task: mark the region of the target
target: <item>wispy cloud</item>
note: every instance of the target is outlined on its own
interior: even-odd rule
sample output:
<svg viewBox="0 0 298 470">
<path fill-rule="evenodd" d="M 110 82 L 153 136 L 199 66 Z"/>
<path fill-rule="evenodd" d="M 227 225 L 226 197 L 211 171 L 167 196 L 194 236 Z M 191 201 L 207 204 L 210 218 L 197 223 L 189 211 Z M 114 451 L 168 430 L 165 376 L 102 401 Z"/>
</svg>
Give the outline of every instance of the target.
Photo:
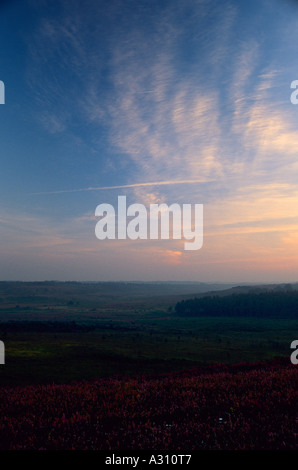
<svg viewBox="0 0 298 470">
<path fill-rule="evenodd" d="M 28 80 L 31 86 L 33 102 L 32 111 L 61 152 L 58 157 L 53 156 L 51 181 L 45 180 L 45 191 L 33 191 L 28 195 L 75 195 L 63 198 L 30 198 L 39 201 L 51 201 L 53 215 L 57 201 L 73 201 L 73 206 L 78 202 L 77 217 L 53 220 L 41 215 L 25 221 L 19 213 L 19 222 L 26 228 L 23 243 L 11 217 L 6 213 L 5 237 L 11 247 L 18 243 L 28 249 L 43 249 L 48 257 L 60 256 L 96 258 L 117 270 L 120 263 L 125 274 L 129 255 L 139 267 L 141 259 L 146 266 L 174 266 L 185 274 L 190 265 L 193 274 L 197 274 L 197 266 L 264 263 L 265 258 L 287 260 L 287 253 L 293 254 L 297 236 L 297 152 L 298 146 L 296 109 L 289 102 L 288 82 L 295 78 L 291 54 L 285 54 L 297 22 L 285 16 L 280 19 L 282 32 L 286 33 L 289 21 L 291 33 L 287 40 L 275 41 L 273 27 L 266 32 L 266 14 L 274 9 L 266 2 L 257 6 L 255 16 L 248 6 L 243 9 L 244 2 L 193 0 L 167 2 L 163 5 L 143 2 L 128 3 L 124 1 L 97 2 L 87 1 L 61 1 L 56 15 L 41 16 L 29 41 Z M 112 191 L 104 196 L 114 198 L 117 191 L 133 195 L 138 202 L 187 202 L 204 204 L 204 249 L 190 255 L 183 251 L 181 243 L 172 241 L 160 245 L 159 241 L 133 244 L 128 241 L 99 242 L 95 239 L 93 207 L 97 191 Z M 69 166 L 59 180 L 59 171 L 66 161 Z M 264 30 L 255 29 L 254 21 L 264 26 Z M 81 152 L 77 152 L 78 143 L 82 143 Z M 247 29 L 245 15 L 249 12 Z"/>
<path fill-rule="evenodd" d="M 62 193 L 83 192 L 88 191 L 107 190 L 120 189 L 139 188 L 144 187 L 163 186 L 180 185 L 184 185 L 202 183 L 211 182 L 211 180 L 200 178 L 201 179 L 187 180 L 182 180 L 162 181 L 152 182 L 136 183 L 123 185 L 109 186 L 93 187 L 77 189 L 67 190 L 61 190 L 49 192 L 45 192 L 31 193 L 37 195 L 46 194 L 58 194 Z"/>
</svg>

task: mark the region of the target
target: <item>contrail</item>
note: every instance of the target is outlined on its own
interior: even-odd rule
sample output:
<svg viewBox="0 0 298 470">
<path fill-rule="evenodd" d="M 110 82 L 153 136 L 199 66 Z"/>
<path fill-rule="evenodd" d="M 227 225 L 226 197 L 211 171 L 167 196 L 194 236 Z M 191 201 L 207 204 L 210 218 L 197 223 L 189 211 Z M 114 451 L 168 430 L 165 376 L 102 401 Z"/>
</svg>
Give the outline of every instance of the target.
<svg viewBox="0 0 298 470">
<path fill-rule="evenodd" d="M 34 195 L 58 194 L 78 192 L 94 191 L 99 190 L 109 190 L 118 189 L 131 188 L 151 186 L 162 186 L 169 185 L 186 184 L 205 183 L 210 182 L 215 180 L 199 179 L 193 180 L 174 180 L 154 182 L 149 182 L 129 184 L 123 185 L 109 186 L 91 187 L 78 189 L 66 190 L 61 190 L 48 192 L 44 192 L 30 193 Z"/>
<path fill-rule="evenodd" d="M 153 93 L 156 91 L 154 90 L 146 90 L 144 91 L 135 91 L 135 93 L 140 94 Z"/>
</svg>

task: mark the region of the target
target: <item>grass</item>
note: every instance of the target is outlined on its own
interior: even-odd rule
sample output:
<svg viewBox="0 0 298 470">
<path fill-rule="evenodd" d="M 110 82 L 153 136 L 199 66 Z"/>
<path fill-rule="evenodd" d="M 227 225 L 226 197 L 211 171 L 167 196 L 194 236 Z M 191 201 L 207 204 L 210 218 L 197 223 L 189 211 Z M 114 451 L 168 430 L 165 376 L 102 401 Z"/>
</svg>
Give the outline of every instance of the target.
<svg viewBox="0 0 298 470">
<path fill-rule="evenodd" d="M 64 383 L 76 380 L 85 380 L 106 376 L 141 373 L 158 373 L 215 363 L 228 363 L 266 361 L 278 356 L 291 357 L 290 343 L 297 337 L 298 320 L 274 320 L 251 318 L 188 318 L 176 317 L 172 312 L 176 302 L 189 295 L 196 286 L 178 285 L 153 285 L 114 283 L 91 284 L 69 283 L 0 283 L 0 339 L 5 342 L 6 364 L 0 367 L 0 385 L 18 385 L 36 383 Z M 5 331 L 4 323 L 11 321 L 73 322 L 94 327 L 91 331 L 58 332 L 54 331 Z"/>
<path fill-rule="evenodd" d="M 0 384 L 17 384 L 47 382 L 67 382 L 75 380 L 85 380 L 105 376 L 140 373 L 157 373 L 217 362 L 230 364 L 240 362 L 266 361 L 278 356 L 290 357 L 290 345 L 298 328 L 298 320 L 273 320 L 222 318 L 175 318 L 166 312 L 153 314 L 136 319 L 132 322 L 130 318 L 119 321 L 114 319 L 119 315 L 110 318 L 108 322 L 106 318 L 93 322 L 97 329 L 87 332 L 8 332 L 4 341 L 6 349 L 6 364 L 0 368 Z"/>
</svg>

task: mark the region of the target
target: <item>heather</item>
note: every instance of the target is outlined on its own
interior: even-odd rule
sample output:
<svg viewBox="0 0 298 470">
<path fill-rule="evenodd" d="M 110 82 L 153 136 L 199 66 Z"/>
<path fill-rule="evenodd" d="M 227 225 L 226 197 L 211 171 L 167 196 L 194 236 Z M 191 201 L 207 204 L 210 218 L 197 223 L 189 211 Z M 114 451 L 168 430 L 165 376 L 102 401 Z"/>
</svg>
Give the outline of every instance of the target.
<svg viewBox="0 0 298 470">
<path fill-rule="evenodd" d="M 297 402 L 298 368 L 285 361 L 273 361 L 269 363 L 249 364 L 240 364 L 232 366 L 214 365 L 206 368 L 158 375 L 140 375 L 132 377 L 117 377 L 66 384 L 54 384 L 14 387 L 2 387 L 0 391 L 0 449 L 53 449 L 154 450 L 163 450 L 240 449 L 294 449 L 297 445 Z"/>
</svg>

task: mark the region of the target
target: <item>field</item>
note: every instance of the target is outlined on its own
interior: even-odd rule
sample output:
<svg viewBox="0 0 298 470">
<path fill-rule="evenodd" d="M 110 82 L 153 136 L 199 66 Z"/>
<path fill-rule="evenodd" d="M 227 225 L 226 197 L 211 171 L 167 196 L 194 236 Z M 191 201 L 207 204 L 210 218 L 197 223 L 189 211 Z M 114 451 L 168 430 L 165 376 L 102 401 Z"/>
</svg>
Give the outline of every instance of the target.
<svg viewBox="0 0 298 470">
<path fill-rule="evenodd" d="M 28 448 L 67 449 L 72 448 L 111 449 L 183 449 L 294 448 L 296 444 L 297 390 L 297 368 L 290 361 L 290 344 L 297 336 L 298 318 L 285 319 L 218 317 L 176 317 L 175 304 L 182 299 L 191 298 L 194 294 L 203 295 L 211 286 L 180 284 L 89 284 L 48 282 L 44 283 L 0 283 L 0 338 L 5 344 L 5 364 L 0 369 L 1 410 L 0 445 L 2 449 Z M 220 286 L 212 286 L 213 291 Z"/>
<path fill-rule="evenodd" d="M 239 362 L 267 361 L 277 356 L 289 357 L 293 333 L 298 330 L 298 319 L 272 320 L 256 318 L 180 318 L 174 315 L 175 302 L 186 296 L 187 286 L 174 286 L 175 292 L 180 287 L 183 292 L 179 294 L 168 293 L 162 296 L 162 291 L 170 290 L 171 286 L 130 285 L 126 287 L 118 284 L 105 286 L 57 283 L 30 285 L 2 283 L 0 310 L 0 338 L 4 341 L 6 349 L 6 365 L 0 369 L 0 380 L 2 385 L 12 385 L 38 383 L 65 383 L 75 380 L 82 380 L 121 374 L 163 372 L 217 363 L 233 364 Z M 188 285 L 188 291 L 196 287 Z"/>
</svg>

